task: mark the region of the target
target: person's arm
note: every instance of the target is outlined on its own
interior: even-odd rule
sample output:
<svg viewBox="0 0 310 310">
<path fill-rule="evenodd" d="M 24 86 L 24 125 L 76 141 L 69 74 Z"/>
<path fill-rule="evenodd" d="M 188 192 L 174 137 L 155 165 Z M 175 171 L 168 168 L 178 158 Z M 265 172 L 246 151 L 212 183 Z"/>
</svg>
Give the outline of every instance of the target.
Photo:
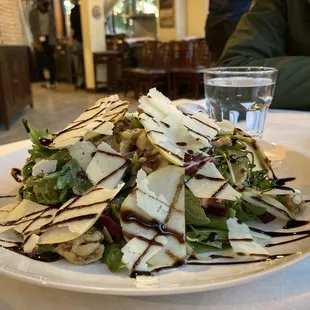
<svg viewBox="0 0 310 310">
<path fill-rule="evenodd" d="M 74 38 L 75 30 L 77 26 L 76 23 L 77 25 L 76 18 L 77 18 L 75 13 L 76 12 L 72 11 L 70 17 L 70 26 L 71 24 L 70 33 L 70 44 L 74 44 L 73 43 Z"/>
<path fill-rule="evenodd" d="M 265 66 L 274 67 L 279 70 L 274 99 L 271 106 L 273 108 L 300 109 L 303 110 L 310 110 L 310 86 L 308 78 L 310 75 L 310 57 L 300 56 L 296 56 L 290 57 L 286 55 L 287 34 L 286 5 L 284 0 L 258 0 L 251 12 L 243 16 L 235 32 L 229 40 L 223 53 L 219 61 L 219 65 L 230 66 Z"/>
<path fill-rule="evenodd" d="M 42 51 L 43 49 L 42 45 L 39 39 L 38 28 L 38 26 L 36 22 L 35 14 L 36 14 L 34 10 L 32 10 L 29 14 L 29 23 L 33 39 L 33 45 L 34 49 L 39 50 L 37 51 Z"/>
</svg>

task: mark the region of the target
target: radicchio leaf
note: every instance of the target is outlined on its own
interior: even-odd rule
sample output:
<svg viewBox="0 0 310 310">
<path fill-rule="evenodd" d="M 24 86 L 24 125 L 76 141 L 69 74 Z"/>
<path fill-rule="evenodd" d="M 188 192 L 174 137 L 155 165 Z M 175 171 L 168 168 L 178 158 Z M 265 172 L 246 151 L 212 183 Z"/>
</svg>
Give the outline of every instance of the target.
<svg viewBox="0 0 310 310">
<path fill-rule="evenodd" d="M 122 229 L 120 225 L 113 220 L 109 212 L 108 211 L 104 211 L 100 217 L 99 220 L 104 227 L 106 227 L 106 228 L 113 239 L 114 241 L 119 242 L 121 241 L 122 237 Z"/>
</svg>

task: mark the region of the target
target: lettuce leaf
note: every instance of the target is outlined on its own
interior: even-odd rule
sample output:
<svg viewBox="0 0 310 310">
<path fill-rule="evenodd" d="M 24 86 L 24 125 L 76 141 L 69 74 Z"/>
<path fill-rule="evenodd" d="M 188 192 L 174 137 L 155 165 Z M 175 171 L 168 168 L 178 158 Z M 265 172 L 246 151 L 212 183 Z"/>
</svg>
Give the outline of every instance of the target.
<svg viewBox="0 0 310 310">
<path fill-rule="evenodd" d="M 47 130 L 41 131 L 36 128 L 30 124 L 27 120 L 23 118 L 22 121 L 29 137 L 33 144 L 31 149 L 28 151 L 31 156 L 27 159 L 25 164 L 22 170 L 22 175 L 24 179 L 30 177 L 32 174 L 32 168 L 38 159 L 46 159 L 53 154 L 57 152 L 57 150 L 52 150 L 45 147 L 41 145 L 40 140 L 42 138 L 47 136 L 48 135 L 48 131 Z"/>
<path fill-rule="evenodd" d="M 48 131 L 46 130 L 42 130 L 44 131 L 39 130 L 30 124 L 27 119 L 23 118 L 22 121 L 28 135 L 33 144 L 40 145 L 40 138 L 44 137 L 48 135 Z"/>
<path fill-rule="evenodd" d="M 122 258 L 123 254 L 121 250 L 125 244 L 125 242 L 121 242 L 123 243 L 110 243 L 112 244 L 106 243 L 103 255 L 101 259 L 101 262 L 106 264 L 111 272 L 116 272 L 125 267 L 125 266 L 122 262 Z"/>
<path fill-rule="evenodd" d="M 186 188 L 185 191 L 185 221 L 186 225 L 205 226 L 210 223 L 210 220 L 206 215 L 202 207 L 201 206 L 201 200 L 193 195 L 191 191 L 190 190 Z"/>
<path fill-rule="evenodd" d="M 201 245 L 205 245 L 212 248 L 218 249 L 222 249 L 224 243 L 229 243 L 228 236 L 228 231 L 226 230 L 220 230 L 199 228 L 195 228 L 191 226 L 191 231 L 186 232 L 186 240 L 191 243 L 191 247 L 193 244 L 197 247 L 196 243 L 199 243 Z"/>
<path fill-rule="evenodd" d="M 57 180 L 57 188 L 62 190 L 67 188 L 69 189 L 73 189 L 76 191 L 74 192 L 82 193 L 91 187 L 92 187 L 92 183 L 89 180 L 85 172 L 81 167 L 78 162 L 74 159 L 72 159 L 66 163 L 62 168 L 59 173 L 59 176 Z"/>
</svg>

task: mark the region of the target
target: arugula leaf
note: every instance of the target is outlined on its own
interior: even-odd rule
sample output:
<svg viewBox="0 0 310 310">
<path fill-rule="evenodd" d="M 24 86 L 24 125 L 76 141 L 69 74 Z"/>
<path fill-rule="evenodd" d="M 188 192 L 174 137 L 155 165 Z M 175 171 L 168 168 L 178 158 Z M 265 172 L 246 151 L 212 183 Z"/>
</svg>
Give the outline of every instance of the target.
<svg viewBox="0 0 310 310">
<path fill-rule="evenodd" d="M 197 228 L 197 229 L 191 226 L 192 231 L 190 231 L 186 233 L 186 237 L 187 241 L 194 242 L 196 242 L 213 247 L 221 249 L 223 247 L 223 243 L 227 243 L 229 242 L 228 237 L 228 231 L 223 230 L 205 229 Z"/>
<path fill-rule="evenodd" d="M 85 172 L 81 167 L 78 162 L 74 159 L 72 159 L 64 165 L 61 170 L 57 181 L 57 188 L 62 190 L 67 188 L 71 188 L 81 193 L 92 187 L 92 183 L 89 180 Z"/>
<path fill-rule="evenodd" d="M 226 221 L 228 219 L 225 217 L 214 217 L 210 218 L 210 223 L 205 226 L 208 228 L 210 228 L 222 230 L 226 230 L 228 229 Z"/>
<path fill-rule="evenodd" d="M 48 160 L 57 160 L 57 170 L 61 169 L 64 165 L 72 159 L 72 158 L 68 150 L 69 149 L 60 149 L 55 153 L 48 157 Z"/>
<path fill-rule="evenodd" d="M 194 196 L 190 190 L 186 188 L 185 191 L 185 221 L 186 225 L 204 226 L 210 223 L 210 219 L 208 218 L 204 212 L 203 208 L 201 207 L 201 203 L 200 199 Z"/>
<path fill-rule="evenodd" d="M 21 191 L 22 197 L 41 204 L 48 205 L 55 205 L 66 202 L 70 198 L 73 196 L 72 189 L 79 193 L 83 192 L 90 188 L 92 184 L 88 179 L 85 173 L 76 160 L 72 159 L 62 166 L 61 170 L 50 174 L 35 177 L 31 175 L 24 179 L 24 186 Z M 54 158 L 58 158 L 63 162 L 67 159 L 71 158 L 66 151 L 61 150 L 58 155 L 54 154 Z"/>
<path fill-rule="evenodd" d="M 112 203 L 110 207 L 111 209 L 111 214 L 114 221 L 118 224 L 120 224 L 120 206 L 118 204 Z"/>
<path fill-rule="evenodd" d="M 132 126 L 132 128 L 144 128 L 142 124 L 137 117 L 133 117 L 130 121 Z"/>
<path fill-rule="evenodd" d="M 41 145 L 40 144 L 40 138 L 44 137 L 48 135 L 48 131 L 46 130 L 43 131 L 39 130 L 30 124 L 27 119 L 23 118 L 22 121 L 26 130 L 27 133 L 29 137 L 33 144 Z"/>
<path fill-rule="evenodd" d="M 121 243 L 110 243 L 112 244 L 106 243 L 103 255 L 101 259 L 101 262 L 106 264 L 111 272 L 116 272 L 125 267 L 125 266 L 122 262 L 122 258 L 123 254 L 121 250 L 125 244 L 123 242 Z"/>
<path fill-rule="evenodd" d="M 54 250 L 55 246 L 55 244 L 41 244 L 39 245 L 38 246 L 38 253 L 51 252 Z"/>
<path fill-rule="evenodd" d="M 59 199 L 59 192 L 57 189 L 56 185 L 57 179 L 47 179 L 41 178 L 39 182 L 39 179 L 33 186 L 33 194 L 34 192 L 36 198 L 36 202 L 41 204 L 48 205 L 56 205 L 61 202 Z"/>
<path fill-rule="evenodd" d="M 196 242 L 192 242 L 188 241 L 189 244 L 194 251 L 195 253 L 200 254 L 198 253 L 203 253 L 217 250 L 217 248 L 215 248 L 212 246 L 207 244 Z"/>
<path fill-rule="evenodd" d="M 43 131 L 39 130 L 30 124 L 27 120 L 23 118 L 22 121 L 24 125 L 28 135 L 33 144 L 32 149 L 28 151 L 31 156 L 28 158 L 22 170 L 22 175 L 24 179 L 30 177 L 32 173 L 32 168 L 38 159 L 46 159 L 53 154 L 57 152 L 57 150 L 52 150 L 45 147 L 40 143 L 40 138 L 44 137 L 48 135 L 48 131 L 46 130 Z"/>
</svg>

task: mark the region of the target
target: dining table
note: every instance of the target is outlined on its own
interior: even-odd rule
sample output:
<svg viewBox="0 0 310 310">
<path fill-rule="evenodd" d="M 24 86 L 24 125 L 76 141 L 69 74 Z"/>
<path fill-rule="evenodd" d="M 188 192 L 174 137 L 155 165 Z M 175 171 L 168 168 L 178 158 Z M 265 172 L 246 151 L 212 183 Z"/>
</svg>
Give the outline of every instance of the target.
<svg viewBox="0 0 310 310">
<path fill-rule="evenodd" d="M 98 295 L 67 291 L 49 288 L 44 285 L 37 285 L 26 283 L 0 274 L 0 310 L 55 310 L 65 310 L 69 309 L 80 310 L 102 310 L 106 309 L 125 310 L 131 309 L 140 310 L 153 310 L 157 309 L 168 310 L 211 309 L 222 310 L 282 309 L 310 309 L 310 257 L 297 263 L 249 282 L 231 287 L 204 292 L 178 295 L 152 296 L 143 296 L 139 297 L 129 296 L 118 296 Z M 310 156 L 310 112 L 279 110 L 270 110 L 267 117 L 263 139 L 269 142 L 282 145 L 304 154 Z M 26 140 L 0 146 L 0 157 L 9 155 L 14 152 L 30 146 L 30 142 Z"/>
</svg>

